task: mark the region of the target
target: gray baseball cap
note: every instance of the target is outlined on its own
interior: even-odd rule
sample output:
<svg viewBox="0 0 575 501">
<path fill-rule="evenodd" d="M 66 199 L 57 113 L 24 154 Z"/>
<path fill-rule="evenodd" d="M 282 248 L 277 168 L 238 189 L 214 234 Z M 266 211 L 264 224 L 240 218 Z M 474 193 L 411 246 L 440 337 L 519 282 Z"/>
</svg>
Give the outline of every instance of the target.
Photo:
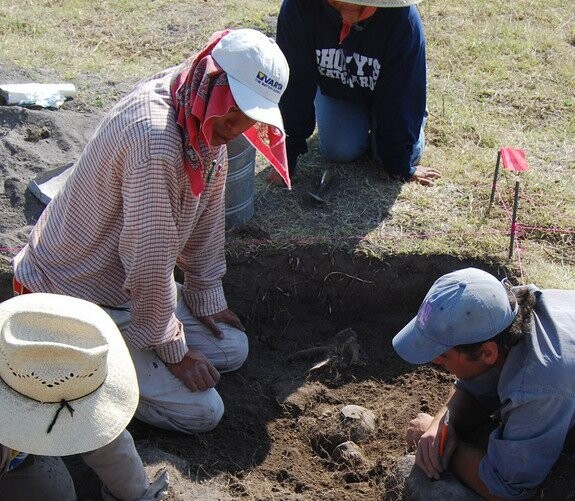
<svg viewBox="0 0 575 501">
<path fill-rule="evenodd" d="M 417 315 L 393 338 L 392 344 L 397 353 L 408 362 L 416 364 L 427 363 L 457 345 L 475 343 L 488 340 L 501 332 L 511 325 L 517 313 L 517 307 L 512 310 L 506 290 L 502 283 L 491 274 L 476 268 L 467 268 L 444 275 L 436 281 L 426 295 Z"/>
</svg>

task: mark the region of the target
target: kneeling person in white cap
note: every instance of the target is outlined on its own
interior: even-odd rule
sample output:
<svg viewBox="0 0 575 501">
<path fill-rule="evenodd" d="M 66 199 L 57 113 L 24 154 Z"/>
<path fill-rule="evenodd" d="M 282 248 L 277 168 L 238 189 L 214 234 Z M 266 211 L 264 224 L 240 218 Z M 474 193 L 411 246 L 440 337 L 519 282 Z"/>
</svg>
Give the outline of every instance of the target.
<svg viewBox="0 0 575 501">
<path fill-rule="evenodd" d="M 228 307 L 221 280 L 225 272 L 225 191 L 228 160 L 226 144 L 242 133 L 272 163 L 289 186 L 284 134 L 278 103 L 288 81 L 288 64 L 274 40 L 250 28 L 215 33 L 203 50 L 178 67 L 170 68 L 140 83 L 112 108 L 84 149 L 66 183 L 39 218 L 26 245 L 14 260 L 15 292 L 45 292 L 72 295 L 99 304 L 112 316 L 125 338 L 136 368 L 140 390 L 140 403 L 135 417 L 154 426 L 186 433 L 206 432 L 214 428 L 223 416 L 224 404 L 215 388 L 221 373 L 239 369 L 248 356 L 248 340 L 240 319 Z M 185 276 L 183 285 L 177 284 L 173 276 L 176 264 Z"/>
<path fill-rule="evenodd" d="M 58 295 L 39 293 L 17 297 L 0 304 L 0 498 L 12 501 L 45 500 L 76 500 L 76 495 L 72 479 L 59 456 L 81 454 L 84 460 L 98 475 L 103 483 L 102 494 L 105 501 L 120 500 L 126 501 L 161 499 L 166 495 L 168 479 L 163 471 L 151 486 L 131 436 L 125 428 L 132 417 L 138 403 L 138 389 L 136 375 L 128 350 L 114 322 L 101 308 L 84 300 Z"/>
<path fill-rule="evenodd" d="M 415 463 L 431 478 L 438 479 L 447 469 L 485 499 L 523 499 L 533 496 L 559 457 L 567 436 L 575 424 L 575 290 L 538 289 L 535 285 L 512 287 L 480 269 L 469 268 L 445 275 L 436 281 L 427 294 L 415 318 L 393 338 L 393 345 L 398 354 L 410 363 L 434 362 L 459 378 L 444 407 L 434 417 L 421 413 L 409 424 L 408 441 L 417 444 Z M 464 433 L 474 435 L 493 415 L 498 417 L 486 447 L 471 445 L 460 438 Z M 443 434 L 445 416 L 448 411 L 450 424 Z M 442 434 L 447 437 L 442 446 Z"/>
</svg>

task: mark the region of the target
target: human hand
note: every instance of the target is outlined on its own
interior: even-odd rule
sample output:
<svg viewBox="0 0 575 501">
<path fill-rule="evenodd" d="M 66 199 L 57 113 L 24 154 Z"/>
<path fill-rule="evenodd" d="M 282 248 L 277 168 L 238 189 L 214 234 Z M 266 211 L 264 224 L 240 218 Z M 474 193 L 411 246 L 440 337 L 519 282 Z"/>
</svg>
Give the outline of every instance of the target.
<svg viewBox="0 0 575 501">
<path fill-rule="evenodd" d="M 286 186 L 285 182 L 279 173 L 273 168 L 272 168 L 268 174 L 266 178 L 266 180 L 270 185 L 275 186 L 282 187 Z"/>
<path fill-rule="evenodd" d="M 440 448 L 441 436 L 444 425 L 443 416 L 439 419 L 434 418 L 429 427 L 421 436 L 417 444 L 417 449 L 415 459 L 416 464 L 420 467 L 429 478 L 439 479 L 441 474 L 446 469 L 450 459 L 457 446 L 458 438 L 451 425 L 447 431 L 447 438 L 442 456 L 440 453 Z"/>
<path fill-rule="evenodd" d="M 183 382 L 187 388 L 194 392 L 197 391 L 204 391 L 215 386 L 218 382 L 220 378 L 220 374 L 210 361 L 198 350 L 190 349 L 181 361 L 176 363 L 165 363 L 172 374 Z"/>
<path fill-rule="evenodd" d="M 433 420 L 433 416 L 426 413 L 418 413 L 416 417 L 410 421 L 408 429 L 407 428 L 406 438 L 408 446 L 415 447 L 419 441 L 421 437 L 427 430 L 430 426 Z"/>
<path fill-rule="evenodd" d="M 272 167 L 266 178 L 267 182 L 272 186 L 285 187 L 286 183 L 278 172 Z M 287 150 L 287 157 L 288 169 L 290 178 L 294 178 L 293 177 L 296 171 L 297 164 L 298 154 L 294 154 L 292 150 L 288 147 Z"/>
<path fill-rule="evenodd" d="M 235 313 L 228 309 L 227 309 L 215 314 L 201 317 L 197 317 L 200 322 L 210 329 L 216 338 L 223 339 L 224 335 L 223 331 L 217 326 L 216 322 L 224 322 L 244 332 L 245 328 Z"/>
<path fill-rule="evenodd" d="M 415 182 L 421 185 L 426 186 L 434 186 L 434 180 L 442 177 L 441 172 L 435 169 L 421 166 L 416 166 L 416 170 L 408 182 Z"/>
</svg>

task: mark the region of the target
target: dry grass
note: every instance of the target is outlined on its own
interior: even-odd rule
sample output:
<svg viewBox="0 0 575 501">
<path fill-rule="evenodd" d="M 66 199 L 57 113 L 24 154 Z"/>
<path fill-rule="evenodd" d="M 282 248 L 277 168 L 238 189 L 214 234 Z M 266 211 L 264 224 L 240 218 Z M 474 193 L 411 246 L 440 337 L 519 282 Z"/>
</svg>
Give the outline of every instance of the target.
<svg viewBox="0 0 575 501">
<path fill-rule="evenodd" d="M 430 1 L 420 4 L 428 39 L 429 97 L 428 146 L 422 162 L 442 170 L 444 177 L 435 187 L 428 189 L 410 184 L 396 185 L 365 162 L 338 168 L 340 183 L 329 196 L 328 204 L 321 209 L 301 208 L 305 192 L 313 186 L 312 177 L 325 168 L 315 148 L 305 157 L 299 179 L 306 187 L 295 187 L 294 193 L 273 193 L 259 180 L 260 197 L 256 224 L 270 232 L 273 239 L 290 239 L 299 243 L 324 239 L 330 243 L 353 242 L 357 250 L 371 254 L 408 253 L 427 255 L 446 254 L 478 257 L 505 265 L 522 281 L 550 287 L 575 288 L 574 216 L 575 146 L 575 87 L 574 6 L 556 0 L 541 8 L 528 1 L 509 2 L 493 1 L 477 2 Z M 506 172 L 500 176 L 498 185 L 507 210 L 500 202 L 486 215 L 497 151 L 503 145 L 526 150 L 530 170 L 519 177 L 521 188 L 518 223 L 528 227 L 519 232 L 519 252 L 508 262 L 510 219 L 516 177 Z"/>
<path fill-rule="evenodd" d="M 164 68 L 180 63 L 200 48 L 214 31 L 228 27 L 241 27 L 248 26 L 272 33 L 276 24 L 269 21 L 277 11 L 279 2 L 267 2 L 263 0 L 227 0 L 223 2 L 211 2 L 199 0 L 184 2 L 175 2 L 168 0 L 143 1 L 133 0 L 106 0 L 95 2 L 80 0 L 22 0 L 14 1 L 0 0 L 0 47 L 5 61 L 29 70 L 36 81 L 49 81 L 55 77 L 80 83 L 81 98 L 90 103 L 106 108 L 135 81 Z"/>
<path fill-rule="evenodd" d="M 303 159 L 293 192 L 269 188 L 264 179 L 267 166 L 260 160 L 257 179 L 257 213 L 249 228 L 255 239 L 230 235 L 230 250 L 266 246 L 285 248 L 319 242 L 377 256 L 406 253 L 427 256 L 445 254 L 476 257 L 508 267 L 520 280 L 550 287 L 575 288 L 574 220 L 575 150 L 575 4 L 561 0 L 535 3 L 531 0 L 476 2 L 472 0 L 427 0 L 419 5 L 428 37 L 429 97 L 428 146 L 422 162 L 442 170 L 444 178 L 432 188 L 392 183 L 367 160 L 333 168 L 337 176 L 325 207 L 311 207 L 306 195 L 325 168 L 312 137 L 310 153 Z M 254 27 L 273 33 L 280 1 L 259 0 L 211 2 L 197 0 L 186 2 L 121 0 L 94 2 L 75 0 L 0 0 L 0 46 L 6 63 L 27 69 L 38 81 L 71 80 L 79 87 L 78 101 L 107 108 L 139 78 L 180 61 L 199 48 L 212 31 L 228 26 Z M 531 170 L 521 177 L 520 224 L 529 226 L 518 234 L 521 253 L 508 263 L 509 215 L 499 202 L 485 218 L 497 150 L 503 145 L 525 149 Z M 504 201 L 511 207 L 515 178 L 506 172 L 499 183 Z"/>
</svg>

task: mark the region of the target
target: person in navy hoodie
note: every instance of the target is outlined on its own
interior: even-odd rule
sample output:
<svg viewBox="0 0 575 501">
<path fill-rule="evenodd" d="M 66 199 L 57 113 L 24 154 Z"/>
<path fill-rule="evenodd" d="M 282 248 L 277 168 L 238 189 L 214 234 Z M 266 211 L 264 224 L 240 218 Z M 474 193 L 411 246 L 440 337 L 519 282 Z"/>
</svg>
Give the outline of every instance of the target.
<svg viewBox="0 0 575 501">
<path fill-rule="evenodd" d="M 425 38 L 422 23 L 415 4 L 422 0 L 349 0 L 345 2 L 330 0 L 283 0 L 277 24 L 277 42 L 287 58 L 290 69 L 289 82 L 280 102 L 287 138 L 287 150 L 290 175 L 295 173 L 298 156 L 307 152 L 307 140 L 314 132 L 317 120 L 319 148 L 327 162 L 345 163 L 352 161 L 369 151 L 393 179 L 416 182 L 428 186 L 441 176 L 439 170 L 419 165 L 424 145 L 424 129 L 426 118 L 426 75 Z M 267 179 L 273 184 L 281 184 L 282 180 L 272 172 Z"/>
</svg>

